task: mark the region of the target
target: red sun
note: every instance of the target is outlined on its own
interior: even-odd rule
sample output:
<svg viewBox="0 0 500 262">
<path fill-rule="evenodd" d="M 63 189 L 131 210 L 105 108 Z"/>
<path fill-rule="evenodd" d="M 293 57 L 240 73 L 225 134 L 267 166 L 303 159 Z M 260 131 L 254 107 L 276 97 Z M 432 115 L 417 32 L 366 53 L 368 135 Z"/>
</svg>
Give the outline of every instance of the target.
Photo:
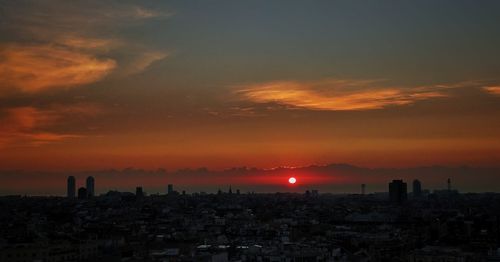
<svg viewBox="0 0 500 262">
<path fill-rule="evenodd" d="M 290 177 L 288 180 L 289 184 L 295 184 L 297 181 L 298 180 L 294 177 Z"/>
</svg>

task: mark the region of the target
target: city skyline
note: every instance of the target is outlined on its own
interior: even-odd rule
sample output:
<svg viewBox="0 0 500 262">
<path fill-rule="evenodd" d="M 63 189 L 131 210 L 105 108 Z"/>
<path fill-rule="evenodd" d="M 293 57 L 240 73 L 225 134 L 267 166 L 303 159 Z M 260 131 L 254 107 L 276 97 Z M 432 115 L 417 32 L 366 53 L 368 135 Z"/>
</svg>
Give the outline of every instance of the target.
<svg viewBox="0 0 500 262">
<path fill-rule="evenodd" d="M 76 172 L 37 172 L 33 173 L 17 170 L 0 173 L 4 178 L 4 188 L 0 195 L 21 195 L 62 196 L 67 194 L 68 182 L 73 179 L 75 190 L 80 187 L 87 188 L 87 182 L 89 178 L 96 179 L 98 185 L 94 195 L 104 194 L 110 191 L 134 192 L 140 186 L 146 193 L 157 194 L 168 193 L 168 185 L 174 185 L 179 192 L 185 191 L 189 193 L 203 192 L 212 193 L 231 187 L 239 189 L 245 193 L 251 192 L 260 193 L 289 192 L 302 193 L 308 190 L 318 190 L 323 193 L 344 194 L 360 194 L 360 185 L 367 194 L 388 192 L 387 187 L 388 182 L 395 179 L 402 179 L 409 184 L 408 191 L 415 188 L 415 181 L 419 184 L 421 195 L 424 189 L 429 193 L 445 191 L 449 188 L 464 193 L 473 193 L 496 192 L 500 191 L 500 185 L 491 182 L 500 172 L 500 168 L 448 167 L 423 167 L 399 169 L 372 169 L 343 164 L 333 164 L 324 166 L 310 166 L 297 168 L 285 167 L 273 169 L 262 169 L 242 167 L 223 170 L 211 170 L 207 168 L 174 170 L 170 171 L 163 169 L 149 170 L 129 168 L 121 170 L 113 169 Z M 475 177 L 474 182 L 467 180 L 471 176 Z M 295 183 L 290 182 L 291 177 L 295 178 Z M 453 186 L 447 182 L 453 180 Z M 26 183 L 27 178 L 31 183 Z"/>
<path fill-rule="evenodd" d="M 387 1 L 368 3 L 353 1 L 254 1 L 250 2 L 134 1 L 0 1 L 0 194 L 62 194 L 65 177 L 89 172 L 106 186 L 132 190 L 141 185 L 146 191 L 157 183 L 170 181 L 187 187 L 212 189 L 218 185 L 231 184 L 268 192 L 291 190 L 286 179 L 266 171 L 297 166 L 283 177 L 297 176 L 297 187 L 320 185 L 332 192 L 359 192 L 360 183 L 367 184 L 367 193 L 394 179 L 405 178 L 409 184 L 415 179 L 434 188 L 440 187 L 441 176 L 450 177 L 462 190 L 474 192 L 496 191 L 500 165 L 500 37 L 498 33 L 500 1 L 430 1 L 395 3 Z M 330 166 L 333 162 L 359 167 L 358 173 L 317 171 L 309 166 Z M 243 166 L 260 170 L 243 176 L 232 170 Z M 167 169 L 167 175 L 156 177 L 148 174 L 162 168 Z M 142 170 L 137 178 L 127 174 L 126 169 Z M 406 171 L 421 168 L 429 173 L 410 174 Z M 402 175 L 390 176 L 393 169 Z M 108 169 L 112 174 L 100 174 Z"/>
<path fill-rule="evenodd" d="M 457 261 L 500 261 L 500 0 L 429 0 L 411 1 L 313 0 L 253 0 L 249 1 L 141 0 L 0 0 L 0 262 L 167 262 L 196 262 Z"/>
</svg>

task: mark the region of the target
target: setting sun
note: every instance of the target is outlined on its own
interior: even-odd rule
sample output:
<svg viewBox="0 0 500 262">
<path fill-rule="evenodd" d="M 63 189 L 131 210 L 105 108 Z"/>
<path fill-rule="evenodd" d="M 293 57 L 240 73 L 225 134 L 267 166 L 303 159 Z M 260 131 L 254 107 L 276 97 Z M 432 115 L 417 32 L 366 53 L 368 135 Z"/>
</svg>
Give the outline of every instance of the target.
<svg viewBox="0 0 500 262">
<path fill-rule="evenodd" d="M 290 177 L 288 180 L 289 183 L 291 184 L 295 184 L 297 181 L 295 177 Z"/>
</svg>

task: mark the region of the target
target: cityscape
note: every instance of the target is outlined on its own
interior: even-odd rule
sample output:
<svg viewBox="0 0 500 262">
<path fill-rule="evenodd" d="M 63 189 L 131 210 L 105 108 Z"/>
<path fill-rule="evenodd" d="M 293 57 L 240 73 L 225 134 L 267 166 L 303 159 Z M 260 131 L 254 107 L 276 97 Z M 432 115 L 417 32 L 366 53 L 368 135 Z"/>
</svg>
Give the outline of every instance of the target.
<svg viewBox="0 0 500 262">
<path fill-rule="evenodd" d="M 500 0 L 422 0 L 416 1 L 308 0 L 161 0 L 0 0 L 0 262 L 423 262 L 500 262 Z"/>
<path fill-rule="evenodd" d="M 387 183 L 388 192 L 366 193 L 366 184 L 361 184 L 358 194 L 333 194 L 311 189 L 301 193 L 241 193 L 239 189 L 230 187 L 213 193 L 197 192 L 189 194 L 176 191 L 173 184 L 165 185 L 165 193 L 148 195 L 139 185 L 134 192 L 109 191 L 99 195 L 95 195 L 96 180 L 90 175 L 85 181 L 85 187 L 76 188 L 75 176 L 68 176 L 67 181 L 67 193 L 65 197 L 44 197 L 6 196 L 0 197 L 0 229 L 0 261 L 500 261 L 500 193 L 461 193 L 452 187 L 452 179 L 447 179 L 445 189 L 429 190 L 417 179 L 411 182 L 411 193 L 407 182 L 398 179 Z M 295 177 L 290 177 L 288 183 L 295 183 Z"/>
</svg>

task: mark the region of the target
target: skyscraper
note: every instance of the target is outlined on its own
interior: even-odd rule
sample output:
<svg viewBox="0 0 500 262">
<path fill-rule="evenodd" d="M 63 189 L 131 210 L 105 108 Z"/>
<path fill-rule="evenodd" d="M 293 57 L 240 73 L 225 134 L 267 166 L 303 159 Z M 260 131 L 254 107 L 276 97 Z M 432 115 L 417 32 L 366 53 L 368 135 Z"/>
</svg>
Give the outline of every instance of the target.
<svg viewBox="0 0 500 262">
<path fill-rule="evenodd" d="M 389 192 L 390 200 L 393 202 L 397 203 L 401 203 L 407 200 L 407 184 L 402 181 L 404 180 L 393 180 L 389 185 Z"/>
<path fill-rule="evenodd" d="M 413 182 L 413 188 L 412 193 L 413 191 L 413 197 L 417 198 L 421 196 L 422 192 L 421 183 L 418 179 L 415 179 Z"/>
<path fill-rule="evenodd" d="M 450 191 L 451 191 L 451 180 L 449 177 L 447 180 L 447 190 Z"/>
<path fill-rule="evenodd" d="M 67 179 L 67 197 L 70 198 L 75 198 L 76 194 L 76 181 L 74 176 L 69 176 Z"/>
<path fill-rule="evenodd" d="M 173 186 L 173 184 L 168 184 L 167 190 L 167 194 L 171 195 L 172 194 L 174 193 Z"/>
<path fill-rule="evenodd" d="M 361 184 L 361 194 L 364 195 L 365 195 L 366 191 L 366 184 Z"/>
<path fill-rule="evenodd" d="M 86 189 L 88 197 L 93 197 L 95 194 L 95 186 L 94 188 L 95 181 L 93 177 L 92 176 L 88 176 L 86 180 Z"/>
</svg>

